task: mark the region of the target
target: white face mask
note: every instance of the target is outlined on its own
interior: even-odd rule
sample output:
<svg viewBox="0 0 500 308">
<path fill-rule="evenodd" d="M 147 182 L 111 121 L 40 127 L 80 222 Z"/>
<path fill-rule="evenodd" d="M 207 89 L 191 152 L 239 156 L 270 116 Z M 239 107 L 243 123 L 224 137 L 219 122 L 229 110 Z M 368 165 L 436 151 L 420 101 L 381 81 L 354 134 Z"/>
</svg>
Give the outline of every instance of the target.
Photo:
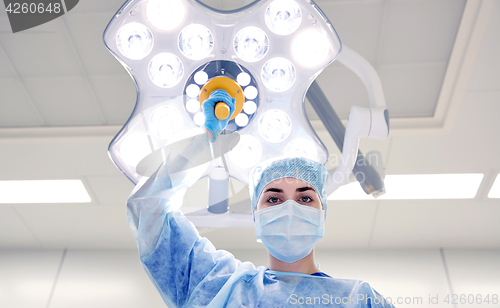
<svg viewBox="0 0 500 308">
<path fill-rule="evenodd" d="M 309 255 L 317 242 L 323 237 L 324 231 L 325 211 L 308 206 L 302 205 L 293 200 L 288 200 L 280 204 L 255 212 L 255 219 L 257 240 L 262 242 L 270 253 L 276 258 L 287 263 L 293 263 Z"/>
</svg>

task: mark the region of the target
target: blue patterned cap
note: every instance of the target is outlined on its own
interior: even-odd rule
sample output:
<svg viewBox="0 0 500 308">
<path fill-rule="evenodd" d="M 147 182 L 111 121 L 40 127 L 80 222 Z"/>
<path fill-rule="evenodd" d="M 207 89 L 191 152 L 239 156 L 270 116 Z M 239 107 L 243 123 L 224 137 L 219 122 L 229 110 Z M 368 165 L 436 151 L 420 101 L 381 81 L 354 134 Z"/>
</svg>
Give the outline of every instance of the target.
<svg viewBox="0 0 500 308">
<path fill-rule="evenodd" d="M 327 169 L 321 164 L 315 161 L 309 159 L 298 157 L 293 158 L 287 158 L 279 160 L 275 160 L 255 167 L 250 174 L 249 179 L 249 188 L 252 210 L 253 213 L 256 209 L 256 208 L 260 195 L 266 186 L 273 181 L 283 178 L 296 178 L 308 183 L 313 186 L 317 193 L 326 211 L 327 199 L 325 187 L 325 184 L 328 173 Z"/>
</svg>

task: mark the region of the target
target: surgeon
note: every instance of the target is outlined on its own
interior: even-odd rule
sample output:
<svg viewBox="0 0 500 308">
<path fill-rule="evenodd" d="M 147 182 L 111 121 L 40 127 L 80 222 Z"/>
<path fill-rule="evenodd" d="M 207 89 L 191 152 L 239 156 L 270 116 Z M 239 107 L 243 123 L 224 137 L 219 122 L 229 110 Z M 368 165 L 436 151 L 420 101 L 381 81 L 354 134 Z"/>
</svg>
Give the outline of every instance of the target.
<svg viewBox="0 0 500 308">
<path fill-rule="evenodd" d="M 250 196 L 257 237 L 269 252 L 269 267 L 255 267 L 252 263 L 239 261 L 229 252 L 215 249 L 208 239 L 200 237 L 195 227 L 179 210 L 186 190 L 200 178 L 204 168 L 197 167 L 173 174 L 168 173 L 169 166 L 163 164 L 150 178 L 144 177 L 138 184 L 127 201 L 129 223 L 137 244 L 142 264 L 168 307 L 329 307 L 394 307 L 364 281 L 332 278 L 318 269 L 314 260 L 314 246 L 323 237 L 326 208 L 325 180 L 328 172 L 322 164 L 303 158 L 286 158 L 276 160 L 256 167 L 250 174 L 249 182 Z M 234 100 L 224 90 L 215 90 L 203 104 L 206 119 L 205 126 L 209 140 L 216 141 L 219 132 L 225 128 L 227 121 L 218 120 L 214 115 L 214 104 L 222 101 L 230 106 L 231 115 L 234 111 Z"/>
</svg>

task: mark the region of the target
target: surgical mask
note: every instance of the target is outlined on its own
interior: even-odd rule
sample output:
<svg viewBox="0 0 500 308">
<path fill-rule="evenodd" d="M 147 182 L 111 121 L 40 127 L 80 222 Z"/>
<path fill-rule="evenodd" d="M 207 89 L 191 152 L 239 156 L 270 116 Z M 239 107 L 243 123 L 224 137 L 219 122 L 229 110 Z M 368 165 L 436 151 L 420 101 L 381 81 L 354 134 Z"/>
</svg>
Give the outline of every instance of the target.
<svg viewBox="0 0 500 308">
<path fill-rule="evenodd" d="M 280 204 L 254 212 L 255 218 L 257 240 L 262 242 L 272 256 L 280 260 L 289 263 L 295 262 L 309 255 L 318 241 L 323 237 L 324 231 L 325 211 L 308 206 L 302 205 L 293 200 L 288 200 Z"/>
</svg>

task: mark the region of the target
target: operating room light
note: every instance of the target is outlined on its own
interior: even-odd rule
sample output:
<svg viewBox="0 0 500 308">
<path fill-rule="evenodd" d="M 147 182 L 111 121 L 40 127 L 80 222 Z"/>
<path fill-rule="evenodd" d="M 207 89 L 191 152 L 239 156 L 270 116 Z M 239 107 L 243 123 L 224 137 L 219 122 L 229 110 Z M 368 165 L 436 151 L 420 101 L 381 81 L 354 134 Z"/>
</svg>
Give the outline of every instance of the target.
<svg viewBox="0 0 500 308">
<path fill-rule="evenodd" d="M 292 49 L 292 53 L 295 59 L 302 65 L 308 67 L 315 67 L 323 63 L 327 57 L 329 52 L 329 45 L 328 40 L 326 36 L 320 32 L 315 30 L 308 30 L 299 34 L 295 39 L 293 43 Z"/>
<path fill-rule="evenodd" d="M 490 190 L 489 195 L 488 193 L 488 198 L 500 198 L 500 173 L 496 178 L 494 183 Z"/>
<path fill-rule="evenodd" d="M 311 0 L 277 0 L 255 1 L 236 10 L 223 11 L 210 7 L 205 1 L 189 0 L 127 0 L 110 21 L 104 34 L 104 42 L 109 50 L 131 75 L 137 89 L 136 105 L 126 124 L 113 139 L 109 147 L 109 154 L 116 166 L 134 183 L 138 183 L 142 176 L 136 169 L 138 164 L 153 151 L 171 144 L 185 132 L 202 127 L 205 123 L 205 115 L 200 104 L 216 89 L 226 90 L 235 100 L 235 113 L 228 120 L 226 130 L 249 136 L 244 138 L 241 147 L 233 151 L 233 160 L 227 159 L 229 174 L 243 183 L 247 183 L 249 168 L 266 159 L 276 156 L 295 156 L 304 155 L 321 163 L 326 163 L 327 150 L 316 134 L 303 110 L 304 97 L 310 84 L 321 71 L 338 56 L 341 45 L 340 40 L 333 27 L 316 5 Z M 301 34 L 313 30 L 322 35 L 328 54 L 319 65 L 312 67 L 305 66 L 295 58 L 293 49 L 300 41 Z M 224 105 L 218 104 L 218 115 L 223 116 Z M 307 140 L 302 145 L 293 140 Z M 158 108 L 162 106 L 175 109 Z"/>
<path fill-rule="evenodd" d="M 199 86 L 195 84 L 190 84 L 186 89 L 186 93 L 189 97 L 194 98 L 198 97 L 200 92 L 200 88 Z"/>
<path fill-rule="evenodd" d="M 194 76 L 194 81 L 199 85 L 204 85 L 208 80 L 208 74 L 204 71 L 198 71 Z"/>
<path fill-rule="evenodd" d="M 180 112 L 176 108 L 169 106 L 159 106 L 153 111 L 151 115 L 150 120 L 151 131 L 158 137 L 164 139 L 168 139 L 176 134 L 180 130 L 183 125 L 183 118 Z"/>
<path fill-rule="evenodd" d="M 130 166 L 135 168 L 141 160 L 152 152 L 147 135 L 137 134 L 130 134 L 125 137 L 120 147 L 120 151 L 124 161 L 126 163 Z"/>
<path fill-rule="evenodd" d="M 484 175 L 482 174 L 412 174 L 408 175 L 386 175 L 384 182 L 387 193 L 377 198 L 377 200 L 398 199 L 411 199 L 415 200 L 420 199 L 471 199 L 475 197 Z M 328 197 L 329 200 L 374 200 L 373 197 L 364 193 L 359 184 L 356 182 L 342 186 L 335 192 Z"/>
<path fill-rule="evenodd" d="M 246 86 L 250 84 L 251 80 L 251 78 L 249 74 L 244 72 L 237 75 L 237 81 L 240 86 Z"/>
<path fill-rule="evenodd" d="M 277 109 L 273 109 L 265 112 L 259 120 L 258 130 L 262 138 L 271 143 L 278 143 L 284 141 L 290 135 L 292 128 L 292 122 L 290 118 L 286 113 L 282 111 Z"/>
<path fill-rule="evenodd" d="M 0 204 L 38 203 L 86 203 L 91 202 L 91 199 L 81 180 L 19 180 L 15 181 L 0 181 Z"/>
<path fill-rule="evenodd" d="M 198 60 L 202 59 L 206 57 L 212 52 L 214 43 L 213 40 L 213 36 L 210 30 L 206 27 L 202 25 L 198 24 L 192 24 L 185 27 L 181 32 L 179 36 L 178 41 L 179 47 L 184 56 L 190 59 L 194 60 Z"/>
<path fill-rule="evenodd" d="M 313 160 L 317 160 L 317 152 L 316 148 L 312 142 L 306 139 L 302 138 L 297 138 L 288 143 L 285 148 L 284 151 L 285 156 L 290 157 L 304 157 Z"/>
<path fill-rule="evenodd" d="M 249 168 L 254 166 L 258 163 L 262 156 L 262 146 L 260 142 L 254 137 L 250 135 L 241 135 L 239 143 L 228 153 L 231 160 L 238 166 L 242 168 Z"/>
<path fill-rule="evenodd" d="M 205 122 L 205 116 L 202 112 L 197 112 L 193 118 L 194 121 L 197 126 L 202 126 Z"/>
<path fill-rule="evenodd" d="M 191 99 L 187 101 L 186 105 L 186 109 L 191 113 L 195 113 L 200 111 L 200 104 L 198 100 L 196 99 Z"/>
<path fill-rule="evenodd" d="M 184 19 L 185 11 L 182 0 L 149 0 L 147 6 L 146 11 L 147 17 L 150 23 L 157 28 L 163 30 L 171 30 L 177 27 L 182 21 Z"/>
<path fill-rule="evenodd" d="M 116 40 L 116 44 L 119 51 L 126 57 L 133 60 L 138 60 L 142 59 L 148 55 L 152 51 L 154 43 L 152 33 L 147 27 L 139 23 L 133 22 L 124 25 L 119 31 Z"/>
<path fill-rule="evenodd" d="M 257 109 L 257 106 L 255 102 L 251 101 L 246 101 L 243 106 L 243 110 L 245 113 L 250 115 L 255 113 Z"/>
<path fill-rule="evenodd" d="M 268 37 L 263 30 L 257 27 L 253 26 L 249 26 L 244 28 L 237 33 L 234 39 L 234 48 L 236 55 L 246 62 L 255 62 L 260 60 L 267 54 L 269 47 L 269 41 Z"/>
<path fill-rule="evenodd" d="M 258 91 L 256 87 L 252 86 L 247 86 L 244 91 L 244 95 L 247 99 L 252 100 L 256 98 L 258 94 Z"/>
<path fill-rule="evenodd" d="M 292 33 L 297 30 L 301 23 L 302 19 L 302 14 L 299 5 L 295 1 L 291 0 L 275 0 L 268 6 L 265 15 L 265 20 L 266 24 L 271 31 L 276 34 L 281 35 L 288 35 Z"/>
<path fill-rule="evenodd" d="M 148 68 L 148 73 L 150 78 L 153 83 L 159 87 L 166 88 L 170 88 L 175 86 L 179 83 L 182 78 L 184 71 L 183 65 L 180 59 L 176 56 L 170 53 L 161 53 L 152 58 Z"/>
<path fill-rule="evenodd" d="M 235 118 L 235 123 L 240 127 L 244 127 L 249 124 L 249 119 L 247 115 L 243 113 L 239 113 Z"/>
<path fill-rule="evenodd" d="M 277 57 L 279 58 L 273 58 L 266 62 L 262 69 L 261 75 L 262 81 L 267 88 L 272 91 L 277 92 L 283 92 L 291 88 L 295 81 L 296 77 L 296 71 L 294 65 L 287 59 Z"/>
</svg>

